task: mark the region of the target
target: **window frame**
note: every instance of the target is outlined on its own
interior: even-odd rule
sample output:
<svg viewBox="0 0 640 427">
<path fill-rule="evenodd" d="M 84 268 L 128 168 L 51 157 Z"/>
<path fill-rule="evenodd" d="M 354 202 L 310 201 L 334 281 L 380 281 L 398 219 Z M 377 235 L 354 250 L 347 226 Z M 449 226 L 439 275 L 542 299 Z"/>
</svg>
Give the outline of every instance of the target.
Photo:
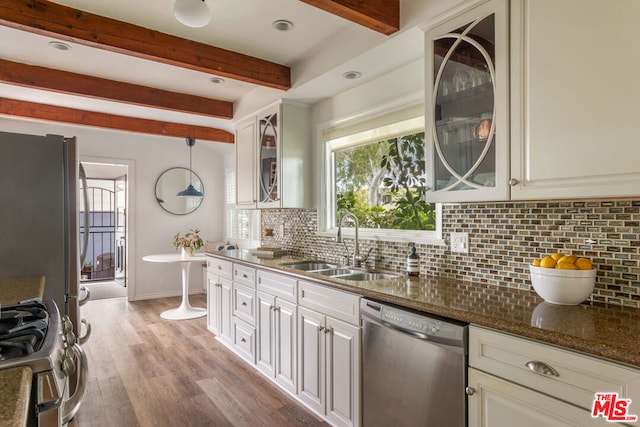
<svg viewBox="0 0 640 427">
<path fill-rule="evenodd" d="M 319 142 L 319 153 L 320 189 L 319 193 L 321 209 L 318 209 L 318 234 L 328 237 L 337 235 L 336 217 L 335 196 L 335 167 L 331 145 L 326 138 L 327 134 L 338 128 L 345 128 L 358 125 L 366 121 L 385 118 L 401 111 L 410 109 L 420 105 L 424 106 L 424 99 L 401 103 L 394 107 L 382 108 L 348 118 L 334 120 L 318 126 L 316 137 Z M 436 230 L 432 231 L 424 230 L 406 230 L 359 228 L 359 237 L 368 240 L 410 242 L 444 245 L 445 243 L 442 237 L 442 207 L 441 203 L 436 203 Z M 345 237 L 354 237 L 355 231 L 353 227 L 343 227 L 342 232 Z M 427 142 L 426 133 L 425 129 L 425 145 Z"/>
</svg>

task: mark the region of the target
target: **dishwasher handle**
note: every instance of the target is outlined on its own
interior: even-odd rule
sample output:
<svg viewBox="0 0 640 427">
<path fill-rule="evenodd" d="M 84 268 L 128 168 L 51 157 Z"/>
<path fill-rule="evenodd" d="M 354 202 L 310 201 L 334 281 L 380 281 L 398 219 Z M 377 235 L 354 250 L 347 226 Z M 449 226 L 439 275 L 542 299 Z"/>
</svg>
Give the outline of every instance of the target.
<svg viewBox="0 0 640 427">
<path fill-rule="evenodd" d="M 361 315 L 363 323 L 368 321 L 372 323 L 398 331 L 414 338 L 429 342 L 434 345 L 459 353 L 466 354 L 466 348 L 464 339 L 450 339 L 434 335 L 430 335 L 389 322 L 382 319 L 378 316 L 369 312 L 365 309 L 361 310 Z M 380 308 L 371 306 L 367 302 L 367 305 L 377 312 L 381 312 Z"/>
</svg>

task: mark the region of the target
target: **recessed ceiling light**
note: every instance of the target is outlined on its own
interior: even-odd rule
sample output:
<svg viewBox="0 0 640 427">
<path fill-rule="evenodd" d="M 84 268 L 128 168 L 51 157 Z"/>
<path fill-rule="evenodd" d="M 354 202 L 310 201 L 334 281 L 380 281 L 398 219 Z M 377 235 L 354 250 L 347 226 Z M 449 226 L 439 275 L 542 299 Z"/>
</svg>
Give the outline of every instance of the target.
<svg viewBox="0 0 640 427">
<path fill-rule="evenodd" d="M 343 77 L 347 79 L 356 79 L 360 77 L 361 77 L 362 74 L 360 72 L 356 71 L 350 71 L 343 73 Z"/>
<path fill-rule="evenodd" d="M 218 77 L 212 77 L 208 80 L 213 83 L 216 84 L 220 84 L 225 82 L 226 81 L 222 78 Z"/>
<path fill-rule="evenodd" d="M 58 50 L 65 51 L 71 50 L 71 46 L 68 44 L 63 42 L 57 41 L 51 41 L 47 44 L 49 44 L 49 46 Z"/>
<path fill-rule="evenodd" d="M 294 25 L 292 22 L 285 20 L 277 20 L 272 23 L 272 26 L 276 29 L 280 31 L 288 31 L 292 29 L 293 29 Z"/>
</svg>

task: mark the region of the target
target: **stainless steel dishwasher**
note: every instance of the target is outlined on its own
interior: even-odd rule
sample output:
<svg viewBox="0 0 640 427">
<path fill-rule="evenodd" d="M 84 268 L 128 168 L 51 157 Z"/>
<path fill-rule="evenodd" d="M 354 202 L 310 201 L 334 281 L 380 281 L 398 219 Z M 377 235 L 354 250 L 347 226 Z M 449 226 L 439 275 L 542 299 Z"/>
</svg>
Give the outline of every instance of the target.
<svg viewBox="0 0 640 427">
<path fill-rule="evenodd" d="M 363 327 L 362 376 L 363 427 L 399 427 L 403 426 L 464 427 L 466 423 L 466 407 L 467 397 L 465 391 L 468 347 L 467 334 L 468 326 L 464 323 L 416 312 L 370 300 L 364 299 L 360 301 Z"/>
</svg>

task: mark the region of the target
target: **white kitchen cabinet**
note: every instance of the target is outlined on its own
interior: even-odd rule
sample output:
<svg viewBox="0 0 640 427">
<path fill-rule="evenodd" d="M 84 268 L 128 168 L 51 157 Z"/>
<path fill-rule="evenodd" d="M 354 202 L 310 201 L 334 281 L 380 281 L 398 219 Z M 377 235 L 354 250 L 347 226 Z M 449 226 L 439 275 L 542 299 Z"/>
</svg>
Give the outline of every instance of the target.
<svg viewBox="0 0 640 427">
<path fill-rule="evenodd" d="M 620 398 L 640 401 L 640 370 L 634 369 L 541 343 L 482 328 L 471 326 L 469 330 L 469 426 L 485 426 L 490 427 L 516 424 L 520 427 L 547 426 L 565 426 L 611 425 L 600 419 L 592 419 L 591 411 L 596 392 L 617 392 Z"/>
<path fill-rule="evenodd" d="M 291 393 L 296 395 L 297 389 L 297 283 L 295 279 L 280 275 L 262 271 L 258 271 L 257 278 L 257 301 L 258 305 L 257 314 L 257 337 L 256 362 L 259 369 Z"/>
<path fill-rule="evenodd" d="M 215 258 L 207 259 L 207 328 L 215 334 L 223 342 L 230 343 L 232 335 L 232 284 L 231 280 L 232 274 L 232 264 L 233 263 Z"/>
<path fill-rule="evenodd" d="M 611 425 L 601 418 L 592 418 L 590 412 L 546 395 L 470 368 L 468 378 L 469 387 L 473 388 L 474 392 L 468 399 L 468 427 L 512 427 L 516 425 L 520 427 L 582 427 Z"/>
<path fill-rule="evenodd" d="M 300 300 L 298 328 L 298 363 L 299 367 L 298 382 L 298 398 L 317 412 L 326 416 L 332 424 L 340 426 L 359 426 L 361 422 L 360 395 L 361 380 L 360 351 L 361 330 L 359 320 L 353 325 L 324 313 L 305 307 L 312 300 L 317 307 L 317 299 L 305 300 L 304 294 L 322 297 L 324 290 L 328 295 L 327 302 L 341 293 L 346 300 L 359 300 L 357 296 L 316 285 L 300 281 Z M 350 318 L 351 313 L 347 313 L 344 317 Z"/>
<path fill-rule="evenodd" d="M 425 151 L 428 193 L 426 198 L 431 202 L 504 200 L 509 198 L 508 173 L 508 125 L 509 121 L 508 106 L 509 63 L 508 58 L 508 0 L 490 0 L 454 16 L 435 21 L 425 32 L 426 60 L 426 89 L 425 104 L 426 116 Z"/>
<path fill-rule="evenodd" d="M 261 110 L 257 113 L 239 123 L 236 132 L 236 174 L 238 195 L 237 205 L 250 205 L 260 208 L 313 208 L 311 141 L 310 107 L 302 104 L 281 100 Z"/>
<path fill-rule="evenodd" d="M 258 292 L 257 352 L 256 357 L 257 367 L 268 376 L 275 379 L 283 388 L 295 395 L 297 389 L 297 363 L 296 359 L 297 351 L 296 347 L 297 339 L 297 306 L 291 303 L 262 292 Z"/>
<path fill-rule="evenodd" d="M 640 3 L 636 0 L 618 0 L 614 2 L 603 2 L 599 0 L 513 0 L 511 9 L 512 91 L 511 175 L 514 181 L 511 193 L 513 199 L 638 196 L 640 192 L 640 146 L 637 141 L 640 130 L 640 80 L 636 77 L 640 66 L 640 49 L 629 49 L 629 41 L 637 39 L 637 18 L 640 14 Z"/>
<path fill-rule="evenodd" d="M 598 0 L 569 0 L 558 2 L 551 0 L 490 0 L 470 9 L 449 14 L 426 27 L 426 127 L 428 184 L 431 189 L 427 197 L 429 201 L 458 202 L 493 200 L 529 200 L 619 197 L 636 197 L 640 192 L 640 145 L 636 143 L 640 128 L 639 80 L 636 72 L 640 67 L 640 51 L 628 48 L 628 41 L 636 38 L 640 3 L 635 0 L 622 0 L 611 3 Z M 475 64 L 480 49 L 466 48 L 475 41 L 481 46 L 490 38 L 490 26 L 481 21 L 465 38 L 461 35 L 468 23 L 486 16 L 494 16 L 495 43 L 489 45 L 495 52 L 495 73 L 492 77 L 493 91 L 483 96 L 483 79 Z M 487 123 L 495 125 L 494 142 L 479 136 Z M 488 115 L 487 99 L 492 100 L 495 107 L 492 117 Z M 603 58 L 598 57 L 598 52 L 607 52 Z M 464 41 L 455 45 L 456 37 Z"/>
<path fill-rule="evenodd" d="M 256 353 L 255 349 L 256 337 L 256 332 L 255 327 L 237 317 L 233 317 L 233 341 L 232 346 L 235 352 L 246 360 L 251 364 L 255 364 L 256 360 Z"/>
<path fill-rule="evenodd" d="M 256 167 L 255 162 L 256 156 L 255 152 L 257 146 L 256 137 L 257 139 L 256 121 L 255 116 L 238 124 L 236 128 L 236 136 L 235 140 L 236 154 L 236 194 L 236 204 L 240 206 L 255 207 L 257 200 L 255 195 L 256 177 Z"/>
</svg>

